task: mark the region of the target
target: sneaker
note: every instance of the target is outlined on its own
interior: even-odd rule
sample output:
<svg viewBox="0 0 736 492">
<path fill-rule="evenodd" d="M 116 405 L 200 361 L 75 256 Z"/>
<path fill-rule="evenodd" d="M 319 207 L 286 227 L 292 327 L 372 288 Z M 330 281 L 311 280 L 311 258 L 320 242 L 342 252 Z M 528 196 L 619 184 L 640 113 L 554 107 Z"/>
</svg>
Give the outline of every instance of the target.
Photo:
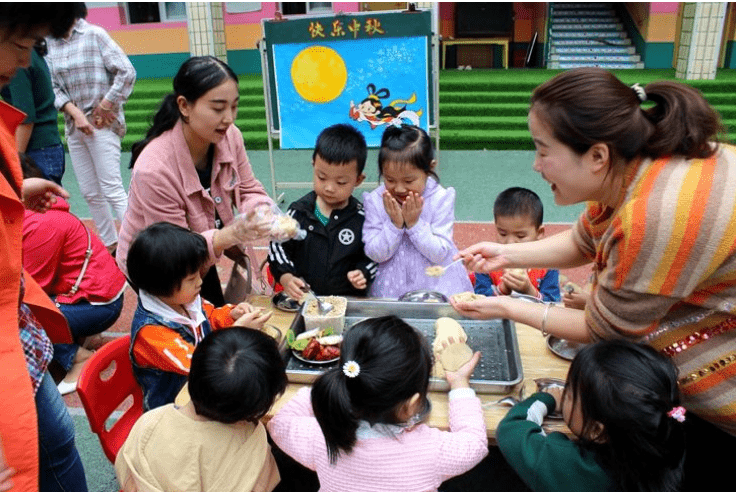
<svg viewBox="0 0 736 492">
<path fill-rule="evenodd" d="M 57 388 L 62 396 L 76 391 L 77 387 L 77 382 L 67 382 L 62 380 L 57 386 Z"/>
</svg>

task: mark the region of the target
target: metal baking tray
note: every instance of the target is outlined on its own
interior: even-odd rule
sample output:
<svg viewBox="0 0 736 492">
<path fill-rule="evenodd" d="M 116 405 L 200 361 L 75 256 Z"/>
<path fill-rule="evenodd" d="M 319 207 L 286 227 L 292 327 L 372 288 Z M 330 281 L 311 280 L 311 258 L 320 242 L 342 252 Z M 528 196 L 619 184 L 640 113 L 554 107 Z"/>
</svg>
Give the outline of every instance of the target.
<svg viewBox="0 0 736 492">
<path fill-rule="evenodd" d="M 482 357 L 471 378 L 470 385 L 479 393 L 508 393 L 512 388 L 523 380 L 523 375 L 515 326 L 511 320 L 474 320 L 462 317 L 447 303 L 423 303 L 382 300 L 364 300 L 348 298 L 346 314 L 346 330 L 354 324 L 366 318 L 393 314 L 401 318 L 424 334 L 431 347 L 435 332 L 434 325 L 437 318 L 445 316 L 458 320 L 468 335 L 468 344 L 473 350 L 482 352 Z M 284 355 L 287 366 L 286 372 L 289 382 L 311 384 L 321 372 L 335 366 L 337 363 L 326 366 L 311 365 L 298 360 L 287 350 Z M 450 388 L 444 379 L 430 378 L 430 390 L 446 391 Z M 304 331 L 304 319 L 299 313 L 292 323 L 291 328 L 296 335 Z"/>
</svg>

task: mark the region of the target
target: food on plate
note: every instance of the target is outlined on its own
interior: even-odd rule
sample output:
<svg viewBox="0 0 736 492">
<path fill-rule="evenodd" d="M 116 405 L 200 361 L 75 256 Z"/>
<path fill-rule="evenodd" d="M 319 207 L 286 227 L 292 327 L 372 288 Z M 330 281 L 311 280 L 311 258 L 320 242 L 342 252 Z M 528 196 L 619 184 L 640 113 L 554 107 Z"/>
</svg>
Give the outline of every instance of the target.
<svg viewBox="0 0 736 492">
<path fill-rule="evenodd" d="M 477 294 L 467 291 L 469 292 L 464 292 L 452 295 L 452 299 L 456 302 L 470 302 L 482 299 L 487 297 L 481 294 Z"/>
<path fill-rule="evenodd" d="M 440 378 L 444 377 L 446 371 L 455 371 L 471 359 L 473 354 L 472 349 L 465 343 L 467 340 L 467 335 L 458 321 L 448 317 L 440 317 L 435 323 L 435 339 L 433 345 L 433 350 L 436 362 L 433 369 L 433 376 Z"/>
<path fill-rule="evenodd" d="M 317 361 L 330 361 L 339 358 L 340 354 L 340 347 L 343 338 L 342 335 L 337 335 L 333 334 L 332 330 L 314 329 L 302 333 L 295 337 L 292 331 L 286 336 L 291 349 L 299 353 L 302 358 Z"/>
</svg>

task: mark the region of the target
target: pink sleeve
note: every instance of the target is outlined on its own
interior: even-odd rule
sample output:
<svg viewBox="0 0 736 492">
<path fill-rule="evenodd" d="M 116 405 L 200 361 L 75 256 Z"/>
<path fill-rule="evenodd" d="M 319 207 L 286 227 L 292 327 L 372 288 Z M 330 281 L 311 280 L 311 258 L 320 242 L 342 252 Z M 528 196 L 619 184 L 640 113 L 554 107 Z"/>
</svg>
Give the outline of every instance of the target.
<svg viewBox="0 0 736 492">
<path fill-rule="evenodd" d="M 488 442 L 484 416 L 480 401 L 470 389 L 460 397 L 456 398 L 450 397 L 449 410 L 450 432 L 443 432 L 437 466 L 437 470 L 443 480 L 459 475 L 469 470 L 479 463 L 488 453 Z"/>
<path fill-rule="evenodd" d="M 268 423 L 267 427 L 272 438 L 279 448 L 304 466 L 312 470 L 316 468 L 315 452 L 324 451 L 324 438 L 318 423 L 313 413 L 311 403 L 311 388 L 302 388 L 297 393 Z"/>
</svg>

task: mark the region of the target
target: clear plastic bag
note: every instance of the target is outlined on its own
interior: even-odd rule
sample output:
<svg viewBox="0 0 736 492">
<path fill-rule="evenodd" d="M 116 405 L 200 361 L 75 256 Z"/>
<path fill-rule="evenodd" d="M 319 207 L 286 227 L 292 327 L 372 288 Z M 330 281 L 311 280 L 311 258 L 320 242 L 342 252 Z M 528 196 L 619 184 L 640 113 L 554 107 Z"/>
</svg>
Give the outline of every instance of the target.
<svg viewBox="0 0 736 492">
<path fill-rule="evenodd" d="M 260 237 L 268 236 L 271 241 L 278 242 L 284 242 L 292 239 L 301 240 L 305 239 L 307 233 L 294 218 L 284 213 L 275 205 L 271 206 L 267 205 L 261 205 L 244 215 L 239 215 L 237 219 L 241 221 L 244 228 L 256 231 L 260 231 Z"/>
</svg>

